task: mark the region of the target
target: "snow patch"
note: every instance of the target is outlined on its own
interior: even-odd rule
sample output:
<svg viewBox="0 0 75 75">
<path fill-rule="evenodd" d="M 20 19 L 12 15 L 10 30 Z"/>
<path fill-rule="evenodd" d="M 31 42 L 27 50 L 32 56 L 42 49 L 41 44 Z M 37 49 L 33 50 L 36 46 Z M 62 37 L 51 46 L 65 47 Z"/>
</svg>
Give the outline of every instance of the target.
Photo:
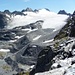
<svg viewBox="0 0 75 75">
<path fill-rule="evenodd" d="M 65 60 L 61 60 L 57 62 L 62 66 L 71 66 L 71 63 L 72 59 L 70 58 L 66 58 Z"/>
<path fill-rule="evenodd" d="M 10 52 L 10 50 L 8 49 L 0 49 L 0 52 Z"/>
<path fill-rule="evenodd" d="M 55 39 L 50 39 L 52 40 L 47 40 L 42 43 L 48 43 L 53 41 Z"/>
<path fill-rule="evenodd" d="M 39 29 L 36 29 L 38 28 L 31 30 L 30 28 L 29 31 L 27 33 L 33 32 Z"/>
<path fill-rule="evenodd" d="M 57 67 L 58 65 L 58 63 L 55 63 L 51 66 L 53 67 Z"/>
<path fill-rule="evenodd" d="M 36 37 L 32 40 L 34 41 L 39 39 L 42 35 L 40 35 Z"/>
<path fill-rule="evenodd" d="M 10 42 L 16 42 L 16 40 L 9 40 L 11 41 L 7 41 Z"/>
<path fill-rule="evenodd" d="M 33 65 L 29 68 L 33 69 L 35 65 Z"/>
<path fill-rule="evenodd" d="M 15 36 L 16 39 L 19 39 L 23 37 L 24 35 L 20 36 Z"/>
<path fill-rule="evenodd" d="M 36 48 L 38 46 L 35 45 L 31 46 Z"/>
</svg>

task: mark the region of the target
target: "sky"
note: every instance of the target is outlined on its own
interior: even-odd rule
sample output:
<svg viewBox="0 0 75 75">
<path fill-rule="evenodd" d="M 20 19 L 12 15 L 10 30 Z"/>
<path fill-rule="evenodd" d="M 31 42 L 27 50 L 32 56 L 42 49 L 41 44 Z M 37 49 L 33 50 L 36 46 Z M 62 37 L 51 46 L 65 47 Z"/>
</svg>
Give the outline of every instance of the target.
<svg viewBox="0 0 75 75">
<path fill-rule="evenodd" d="M 22 9 L 26 9 L 28 7 L 34 9 L 32 10 L 36 9 L 39 9 L 48 8 L 50 11 L 58 13 L 57 12 L 60 10 L 64 10 L 68 12 L 68 13 L 72 13 L 75 9 L 75 0 L 0 0 L 0 11 L 3 11 L 9 9 L 7 10 L 14 11 L 16 10 L 21 11 Z"/>
</svg>

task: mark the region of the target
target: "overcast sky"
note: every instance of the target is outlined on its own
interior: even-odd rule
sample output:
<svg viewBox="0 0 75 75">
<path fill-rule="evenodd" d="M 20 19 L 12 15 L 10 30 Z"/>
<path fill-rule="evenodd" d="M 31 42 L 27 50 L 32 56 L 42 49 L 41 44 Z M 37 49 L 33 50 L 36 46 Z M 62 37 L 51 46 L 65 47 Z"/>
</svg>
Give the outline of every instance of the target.
<svg viewBox="0 0 75 75">
<path fill-rule="evenodd" d="M 2 11 L 7 9 L 11 11 L 18 10 L 27 9 L 25 8 L 29 7 L 33 9 L 37 9 L 48 8 L 50 11 L 57 12 L 60 10 L 64 10 L 71 13 L 75 10 L 75 0 L 0 0 L 0 11 Z"/>
</svg>

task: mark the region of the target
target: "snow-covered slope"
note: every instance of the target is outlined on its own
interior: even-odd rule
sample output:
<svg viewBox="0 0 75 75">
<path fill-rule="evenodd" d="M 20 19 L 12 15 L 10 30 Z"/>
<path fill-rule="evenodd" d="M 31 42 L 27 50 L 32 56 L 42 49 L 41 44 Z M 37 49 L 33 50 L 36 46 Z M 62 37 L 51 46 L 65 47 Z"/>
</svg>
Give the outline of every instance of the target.
<svg viewBox="0 0 75 75">
<path fill-rule="evenodd" d="M 69 17 L 66 15 L 60 15 L 53 12 L 47 11 L 46 9 L 42 9 L 37 12 L 27 12 L 27 11 L 22 13 L 27 14 L 25 16 L 23 15 L 13 15 L 11 16 L 11 20 L 9 22 L 7 26 L 8 29 L 11 29 L 15 27 L 22 26 L 32 23 L 33 23 L 39 20 L 43 20 L 44 22 L 42 26 L 42 28 L 50 28 L 59 29 L 63 27 L 65 25 L 66 21 L 66 19 Z"/>
</svg>

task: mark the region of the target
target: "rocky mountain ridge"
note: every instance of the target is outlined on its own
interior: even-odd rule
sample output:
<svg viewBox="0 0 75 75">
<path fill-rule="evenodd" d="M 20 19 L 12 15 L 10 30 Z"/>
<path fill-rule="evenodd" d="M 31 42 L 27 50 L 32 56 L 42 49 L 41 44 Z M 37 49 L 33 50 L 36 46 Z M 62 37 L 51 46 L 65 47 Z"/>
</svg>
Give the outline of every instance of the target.
<svg viewBox="0 0 75 75">
<path fill-rule="evenodd" d="M 61 10 L 57 13 L 60 14 L 70 15 L 69 16 L 72 14 L 66 12 L 65 10 Z"/>
<path fill-rule="evenodd" d="M 1 22 L 0 20 L 1 26 L 0 27 L 3 28 L 7 26 L 9 22 L 13 21 L 10 19 L 17 15 L 24 16 L 28 15 L 23 12 L 30 12 L 37 13 L 41 10 L 43 9 L 36 10 L 38 9 L 33 10 L 30 8 L 25 8 L 27 9 L 23 9 L 22 11 L 14 11 L 12 12 L 8 10 L 0 11 L 0 16 L 4 17 L 3 18 L 3 20 L 1 17 L 0 19 L 2 19 Z M 59 14 L 63 14 L 62 13 L 65 15 L 67 15 L 69 14 L 64 11 L 66 10 L 61 10 L 57 13 Z M 45 10 L 50 12 L 50 10 L 46 8 L 45 9 Z M 3 25 L 2 22 L 1 24 L 2 20 L 4 21 Z M 63 12 L 64 12 L 65 13 L 63 13 Z"/>
</svg>

